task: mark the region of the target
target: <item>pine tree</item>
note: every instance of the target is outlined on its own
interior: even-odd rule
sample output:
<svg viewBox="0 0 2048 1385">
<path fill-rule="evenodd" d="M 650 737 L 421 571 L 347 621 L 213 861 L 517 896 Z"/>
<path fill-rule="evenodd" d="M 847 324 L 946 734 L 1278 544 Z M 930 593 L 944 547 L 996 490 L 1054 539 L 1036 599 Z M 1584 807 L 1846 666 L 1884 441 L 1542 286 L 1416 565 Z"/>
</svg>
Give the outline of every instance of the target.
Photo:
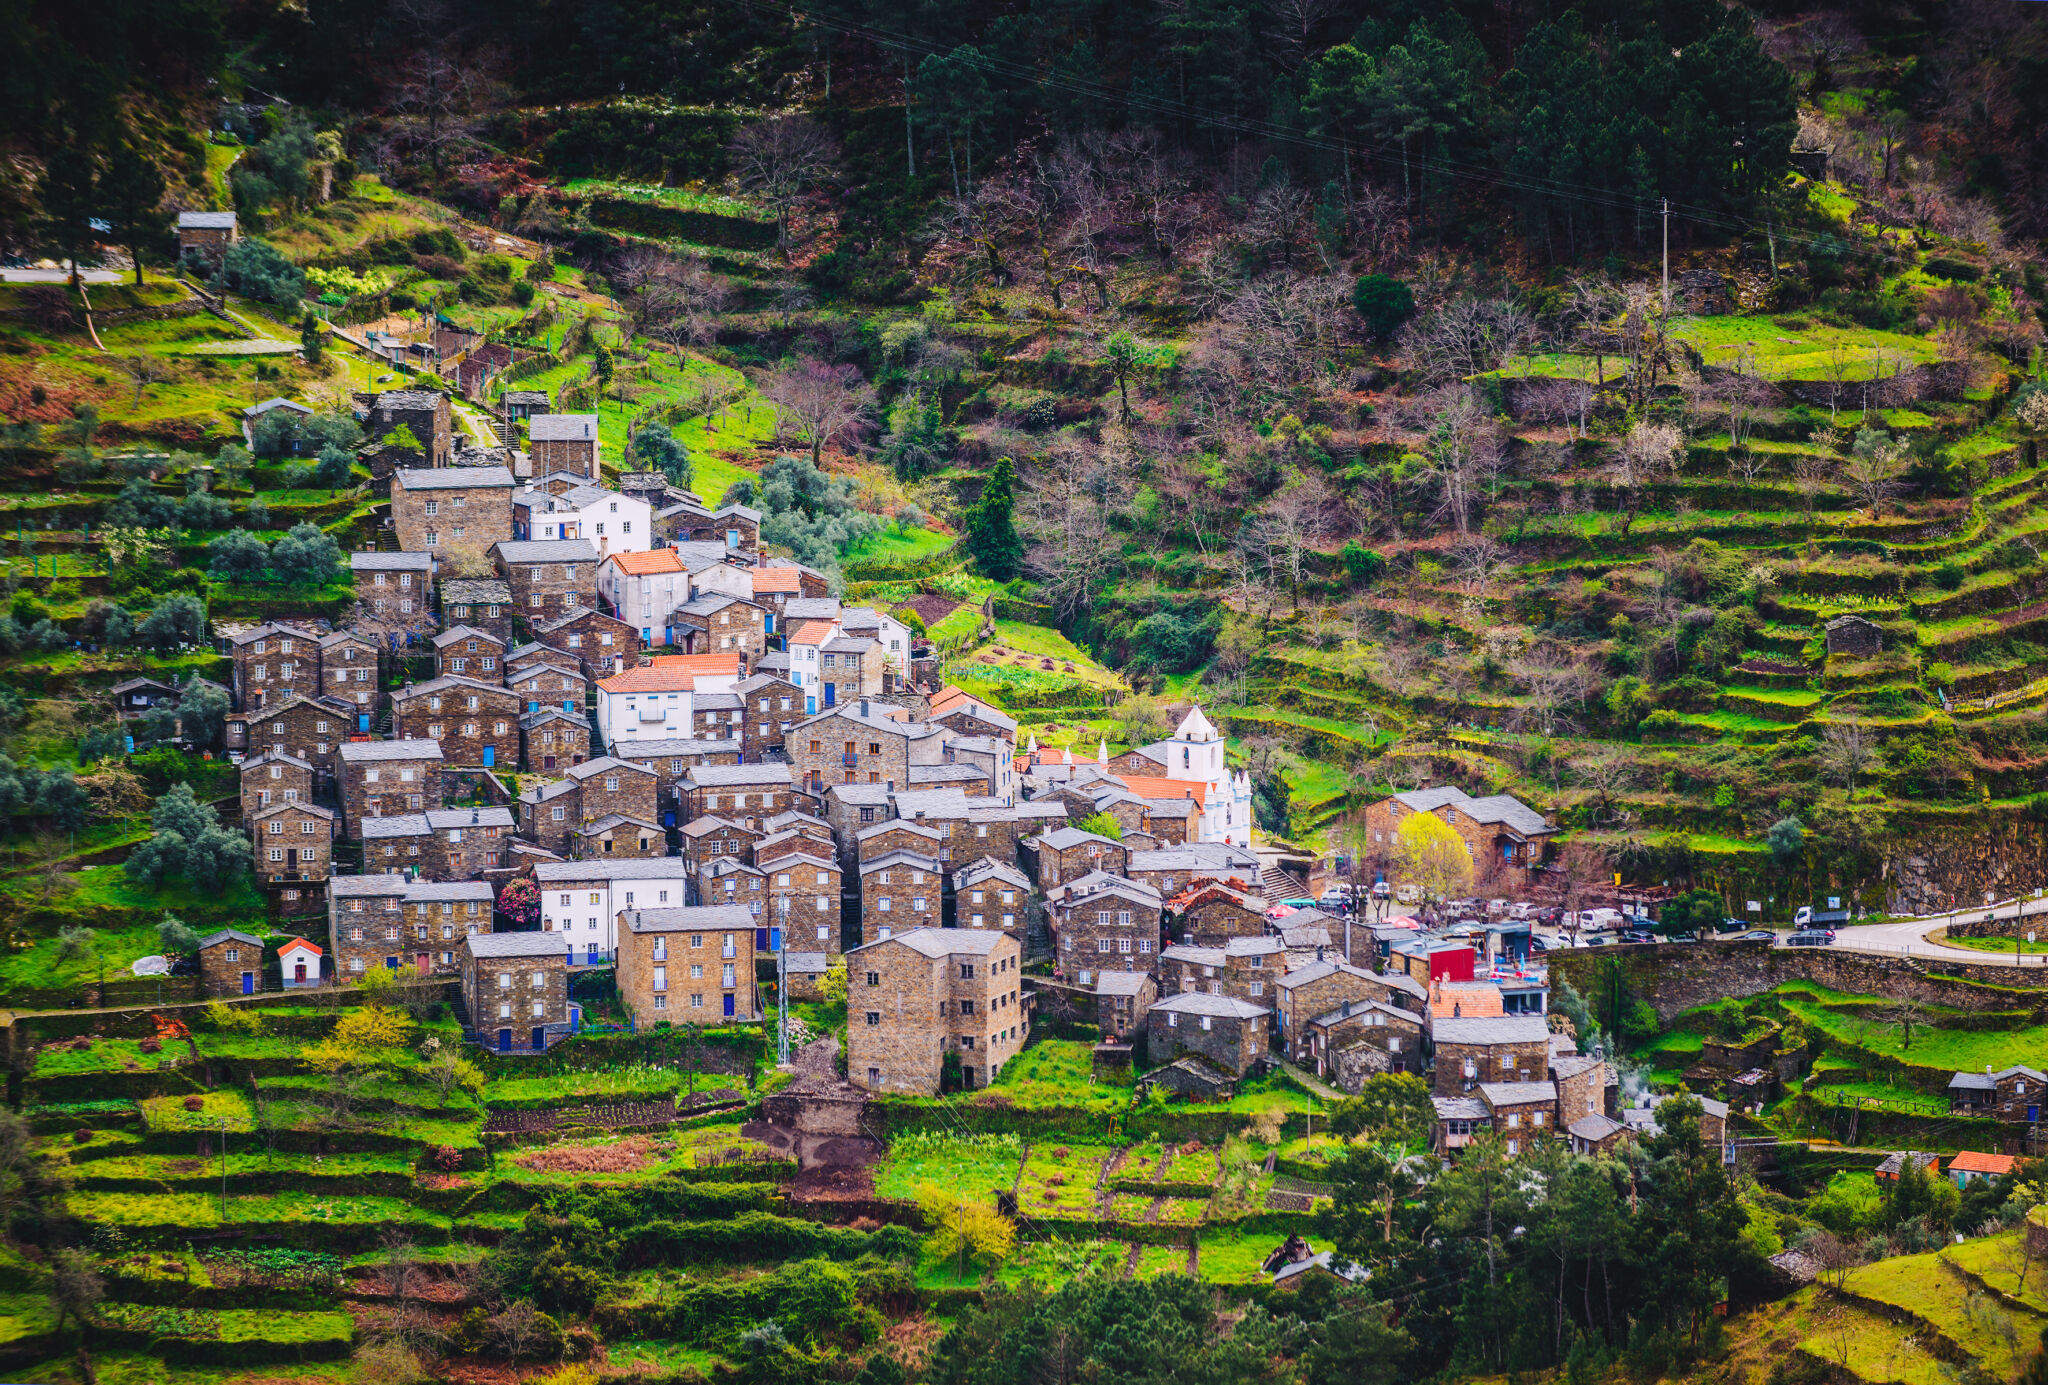
<svg viewBox="0 0 2048 1385">
<path fill-rule="evenodd" d="M 1018 574 L 1024 549 L 1013 522 L 1015 471 L 1010 457 L 998 458 L 990 473 L 979 500 L 968 512 L 965 546 L 986 577 L 1005 582 Z"/>
<path fill-rule="evenodd" d="M 135 283 L 143 283 L 143 264 L 146 254 L 167 258 L 174 252 L 173 215 L 162 207 L 166 184 L 156 165 L 125 142 L 114 151 L 99 185 L 99 200 L 114 240 L 128 249 L 134 262 Z"/>
</svg>

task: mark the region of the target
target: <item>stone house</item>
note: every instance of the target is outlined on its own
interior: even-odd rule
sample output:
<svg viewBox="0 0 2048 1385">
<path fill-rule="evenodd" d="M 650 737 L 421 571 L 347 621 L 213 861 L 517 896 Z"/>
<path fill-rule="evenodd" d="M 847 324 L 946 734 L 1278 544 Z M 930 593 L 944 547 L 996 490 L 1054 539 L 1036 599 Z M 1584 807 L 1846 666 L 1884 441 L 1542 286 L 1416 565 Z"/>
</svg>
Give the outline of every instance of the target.
<svg viewBox="0 0 2048 1385">
<path fill-rule="evenodd" d="M 535 473 L 566 472 L 594 480 L 601 477 L 599 422 L 597 414 L 563 414 L 541 413 L 528 417 L 527 448 Z"/>
<path fill-rule="evenodd" d="M 407 389 L 386 391 L 358 398 L 368 414 L 362 421 L 365 438 L 374 444 L 401 426 L 407 428 L 420 443 L 422 461 L 430 468 L 450 467 L 454 449 L 454 435 L 451 403 L 447 394 L 430 390 Z"/>
<path fill-rule="evenodd" d="M 1197 992 L 1235 996 L 1269 1008 L 1273 1006 L 1279 981 L 1287 971 L 1284 949 L 1276 937 L 1230 939 L 1224 946 L 1212 948 L 1181 944 L 1167 947 L 1160 954 L 1158 971 L 1163 995 Z"/>
<path fill-rule="evenodd" d="M 1110 970 L 1154 971 L 1159 962 L 1160 935 L 1158 897 L 1136 883 L 1101 875 L 1098 884 L 1066 895 L 1051 906 L 1049 920 L 1058 976 L 1088 986 L 1097 974 Z"/>
<path fill-rule="evenodd" d="M 762 607 L 749 600 L 724 592 L 707 590 L 674 610 L 668 625 L 673 641 L 682 643 L 684 653 L 735 651 L 743 653 L 749 668 L 766 652 L 765 613 Z"/>
<path fill-rule="evenodd" d="M 937 765 L 943 761 L 944 733 L 931 724 L 910 722 L 888 715 L 901 709 L 863 699 L 798 721 L 786 731 L 783 747 L 796 777 L 814 796 L 821 796 L 827 785 L 866 783 L 908 788 L 910 765 Z"/>
<path fill-rule="evenodd" d="M 497 805 L 465 808 L 435 808 L 425 814 L 435 842 L 436 858 L 430 876 L 440 879 L 470 879 L 502 864 L 504 844 L 515 830 L 512 810 Z"/>
<path fill-rule="evenodd" d="M 1511 880 L 1543 866 L 1547 841 L 1558 829 L 1542 815 L 1508 794 L 1475 799 L 1455 787 L 1441 786 L 1396 795 L 1368 806 L 1365 816 L 1372 848 L 1391 852 L 1402 821 L 1417 811 L 1434 813 L 1461 837 L 1473 862 L 1475 881 Z"/>
<path fill-rule="evenodd" d="M 1002 740 L 1014 748 L 1017 740 L 1018 726 L 1015 720 L 986 701 L 971 696 L 956 688 L 946 688 L 932 699 L 929 718 L 932 723 L 946 727 L 961 737 L 972 738 L 988 737 Z"/>
<path fill-rule="evenodd" d="M 1434 1095 L 1445 1097 L 1467 1095 L 1484 1082 L 1517 1084 L 1545 1080 L 1549 1066 L 1549 1027 L 1542 1016 L 1498 1016 L 1478 1018 L 1434 1019 L 1431 1025 L 1431 1038 L 1435 1048 Z"/>
<path fill-rule="evenodd" d="M 901 851 L 906 851 L 940 860 L 940 848 L 946 841 L 946 836 L 938 829 L 899 818 L 892 818 L 861 829 L 854 836 L 855 855 L 858 860 L 867 861 Z"/>
<path fill-rule="evenodd" d="M 1117 841 L 1073 827 L 1062 826 L 1039 837 L 1028 843 L 1035 849 L 1038 886 L 1047 892 L 1058 885 L 1095 871 L 1125 875 L 1129 859 L 1127 850 Z"/>
<path fill-rule="evenodd" d="M 456 625 L 436 636 L 432 642 L 435 653 L 437 677 L 458 676 L 490 684 L 502 683 L 505 678 L 505 643 L 487 632 L 467 625 Z"/>
<path fill-rule="evenodd" d="M 623 740 L 612 747 L 613 755 L 650 770 L 657 775 L 659 801 L 663 806 L 660 819 L 666 827 L 687 820 L 675 816 L 685 783 L 694 768 L 700 765 L 718 767 L 735 766 L 742 762 L 740 742 L 732 740 L 696 740 L 680 739 Z"/>
<path fill-rule="evenodd" d="M 1277 981 L 1278 1006 L 1277 1017 L 1282 1053 L 1298 1062 L 1308 1059 L 1307 1026 L 1310 1021 L 1350 1001 L 1385 1004 L 1389 998 L 1381 977 L 1337 960 L 1324 960 L 1290 970 Z M 1421 1015 L 1414 1016 L 1418 1034 L 1423 1022 Z"/>
<path fill-rule="evenodd" d="M 201 938 L 197 953 L 197 960 L 202 993 L 214 997 L 255 994 L 263 988 L 263 942 L 259 937 L 229 928 Z"/>
<path fill-rule="evenodd" d="M 545 773 L 581 763 L 590 755 L 590 731 L 587 719 L 567 713 L 557 707 L 545 707 L 538 711 L 531 711 L 521 717 L 522 763 L 528 771 Z"/>
<path fill-rule="evenodd" d="M 590 684 L 578 667 L 569 667 L 574 662 L 558 654 L 551 659 L 533 659 L 526 662 L 515 672 L 509 674 L 506 681 L 524 704 L 528 714 L 553 707 L 578 719 L 584 718 Z"/>
<path fill-rule="evenodd" d="M 445 763 L 452 766 L 510 769 L 518 764 L 520 749 L 519 717 L 523 710 L 516 695 L 507 688 L 465 677 L 445 676 L 392 692 L 393 734 L 397 739 L 430 740 L 440 744 Z"/>
<path fill-rule="evenodd" d="M 404 908 L 408 885 L 402 875 L 367 871 L 362 875 L 333 877 L 328 884 L 329 950 L 334 959 L 337 980 L 359 979 L 366 970 L 378 968 L 397 969 L 404 949 Z"/>
<path fill-rule="evenodd" d="M 521 834 L 550 850 L 574 852 L 576 833 L 605 818 L 619 816 L 647 826 L 659 836 L 656 775 L 642 766 L 607 756 L 566 767 L 563 779 L 530 786 L 518 798 Z"/>
<path fill-rule="evenodd" d="M 423 620 L 431 625 L 434 607 L 433 555 L 425 552 L 358 551 L 348 554 L 356 602 L 374 619 L 404 625 Z"/>
<path fill-rule="evenodd" d="M 501 1053 L 539 1053 L 569 1033 L 566 961 L 558 940 L 542 932 L 483 933 L 465 938 L 459 958 L 462 1006 L 478 1044 Z"/>
<path fill-rule="evenodd" d="M 698 764 L 687 771 L 680 787 L 679 813 L 685 821 L 708 815 L 725 817 L 752 826 L 794 806 L 791 771 L 787 763 L 719 765 Z"/>
<path fill-rule="evenodd" d="M 1105 1042 L 1127 1042 L 1146 1027 L 1147 1015 L 1159 996 L 1156 981 L 1148 971 L 1103 971 L 1097 975 L 1095 983 L 1096 1022 L 1102 1038 Z"/>
<path fill-rule="evenodd" d="M 740 739 L 742 724 L 742 701 L 735 692 L 700 692 L 693 693 L 690 719 L 692 737 L 707 739 Z"/>
<path fill-rule="evenodd" d="M 246 818 L 255 853 L 255 876 L 260 883 L 275 885 L 325 882 L 332 872 L 331 845 L 336 832 L 336 815 L 333 810 L 309 801 L 280 801 Z"/>
<path fill-rule="evenodd" d="M 1420 1072 L 1425 1064 L 1423 1019 L 1412 1012 L 1372 1000 L 1348 999 L 1300 1024 L 1302 1039 L 1299 1061 L 1354 1095 L 1370 1076 L 1390 1072 Z"/>
<path fill-rule="evenodd" d="M 700 904 L 724 903 L 744 906 L 758 927 L 766 927 L 766 874 L 751 863 L 732 858 L 724 858 L 710 862 L 691 878 L 693 900 Z"/>
<path fill-rule="evenodd" d="M 936 858 L 906 851 L 896 851 L 859 865 L 861 937 L 863 945 L 918 929 L 941 927 L 943 878 Z"/>
<path fill-rule="evenodd" d="M 1507 1156 L 1514 1157 L 1528 1150 L 1534 1141 L 1559 1135 L 1556 1084 L 1546 1080 L 1480 1083 L 1477 1088 L 1478 1097 L 1487 1106 L 1493 1129 L 1504 1139 Z"/>
<path fill-rule="evenodd" d="M 267 750 L 245 758 L 239 767 L 241 817 L 244 822 L 252 820 L 257 812 L 277 804 L 313 801 L 313 768 L 310 762 L 290 754 Z"/>
<path fill-rule="evenodd" d="M 531 627 L 533 640 L 576 660 L 587 678 L 596 679 L 608 677 L 630 666 L 640 647 L 638 631 L 623 621 L 594 609 L 587 607 L 569 611 Z"/>
<path fill-rule="evenodd" d="M 1606 1114 L 1610 1071 L 1602 1056 L 1570 1054 L 1552 1054 L 1548 1076 L 1556 1087 L 1558 1103 L 1557 1125 L 1567 1128 L 1586 1117 Z"/>
<path fill-rule="evenodd" d="M 391 516 L 402 549 L 434 553 L 483 555 L 511 536 L 511 502 L 515 481 L 509 468 L 499 465 L 394 470 L 391 479 Z"/>
<path fill-rule="evenodd" d="M 248 712 L 277 705 L 294 696 L 309 699 L 322 695 L 319 636 L 289 625 L 265 623 L 233 633 L 229 638 L 232 667 L 232 692 L 236 708 Z"/>
<path fill-rule="evenodd" d="M 229 718 L 227 741 L 229 748 L 288 755 L 310 763 L 317 777 L 333 774 L 339 747 L 346 742 L 355 718 L 352 707 L 323 698 L 313 700 L 292 696 L 254 711 Z"/>
<path fill-rule="evenodd" d="M 1596 1113 L 1579 1119 L 1564 1126 L 1573 1154 L 1590 1157 L 1612 1153 L 1629 1138 L 1629 1129 L 1626 1125 L 1603 1114 Z"/>
<path fill-rule="evenodd" d="M 785 947 L 801 946 L 836 957 L 841 951 L 841 873 L 829 850 L 812 845 L 808 851 L 801 845 L 779 846 L 773 855 L 757 850 L 754 862 L 765 878 L 768 921 L 783 930 Z"/>
<path fill-rule="evenodd" d="M 176 229 L 180 260 L 202 260 L 212 265 L 218 266 L 228 247 L 239 239 L 237 215 L 231 211 L 182 211 L 177 214 Z"/>
<path fill-rule="evenodd" d="M 1160 996 L 1148 1010 L 1146 1031 L 1148 1059 L 1154 1063 L 1169 1062 L 1184 1054 L 1194 1053 L 1234 1077 L 1244 1077 L 1266 1058 L 1270 1009 L 1235 997 L 1198 992 Z"/>
<path fill-rule="evenodd" d="M 1952 1113 L 1992 1118 L 2007 1122 L 2039 1123 L 2048 1087 L 2048 1078 L 2041 1070 L 2023 1065 L 2014 1065 L 1995 1071 L 1987 1064 L 1983 1073 L 1955 1073 L 1948 1086 Z"/>
<path fill-rule="evenodd" d="M 436 856 L 434 835 L 424 812 L 364 818 L 359 825 L 362 848 L 362 868 L 365 873 L 403 874 L 415 871 L 430 878 L 447 878 L 431 869 Z"/>
<path fill-rule="evenodd" d="M 1432 1097 L 1435 1118 L 1432 1127 L 1431 1151 L 1446 1162 L 1454 1161 L 1458 1153 L 1482 1132 L 1492 1128 L 1490 1107 L 1479 1096 Z"/>
<path fill-rule="evenodd" d="M 847 955 L 849 987 L 846 1049 L 848 1079 L 871 1093 L 938 1094 L 949 1055 L 958 1063 L 961 1084 L 970 1089 L 986 1086 L 1021 1048 L 1028 1031 L 1019 996 L 1020 945 L 1005 933 L 918 928 L 864 944 Z"/>
<path fill-rule="evenodd" d="M 660 1023 L 697 1024 L 757 1020 L 755 928 L 753 918 L 743 906 L 717 905 L 620 911 L 617 917 L 617 981 L 620 998 L 642 1027 Z"/>
<path fill-rule="evenodd" d="M 962 928 L 999 928 L 1024 941 L 1029 922 L 1028 907 L 1031 895 L 1029 877 L 1014 866 L 992 857 L 984 856 L 953 872 L 955 926 Z"/>
<path fill-rule="evenodd" d="M 343 814 L 343 833 L 360 840 L 362 819 L 405 813 L 417 814 L 440 805 L 443 793 L 441 745 L 431 740 L 348 741 L 338 752 L 338 785 Z"/>
<path fill-rule="evenodd" d="M 716 861 L 726 859 L 753 860 L 756 843 L 765 835 L 759 828 L 750 828 L 723 818 L 705 816 L 693 820 L 681 827 L 682 853 L 686 873 L 694 875 Z"/>
<path fill-rule="evenodd" d="M 786 731 L 804 716 L 801 690 L 784 678 L 770 674 L 758 673 L 736 684 L 733 691 L 742 701 L 742 718 L 739 737 L 743 758 L 749 762 L 759 762 L 772 750 L 784 750 Z"/>
<path fill-rule="evenodd" d="M 326 635 L 319 640 L 321 676 L 328 701 L 351 706 L 355 712 L 354 730 L 359 733 L 369 733 L 381 698 L 381 687 L 379 679 L 380 651 L 376 643 L 350 629 Z"/>
<path fill-rule="evenodd" d="M 612 856 L 585 860 L 539 862 L 531 875 L 542 891 L 542 931 L 561 933 L 565 952 L 576 954 L 574 962 L 594 966 L 612 958 L 616 944 L 614 932 L 618 913 L 624 909 L 681 907 L 690 901 L 689 882 L 681 858 L 661 856 Z"/>
<path fill-rule="evenodd" d="M 1266 931 L 1263 899 L 1218 881 L 1210 880 L 1191 885 L 1189 889 L 1167 901 L 1171 933 L 1198 946 L 1219 947 L 1234 939 L 1261 937 Z"/>
<path fill-rule="evenodd" d="M 500 395 L 499 402 L 501 416 L 507 421 L 527 420 L 538 414 L 546 414 L 552 411 L 552 401 L 549 391 L 542 389 L 507 389 Z"/>
<path fill-rule="evenodd" d="M 403 965 L 409 966 L 420 976 L 455 974 L 459 968 L 459 955 L 464 938 L 494 932 L 494 896 L 490 883 L 474 880 L 438 881 L 408 881 L 401 903 L 401 939 L 408 947 L 401 955 Z"/>
<path fill-rule="evenodd" d="M 653 822 L 620 814 L 609 814 L 581 826 L 572 833 L 570 856 L 579 859 L 598 857 L 652 857 L 667 855 L 667 840 L 663 828 Z"/>
<path fill-rule="evenodd" d="M 531 629 L 597 605 L 597 548 L 585 539 L 555 540 L 508 540 L 497 544 L 493 551 L 501 573 L 513 594 L 513 610 Z"/>
<path fill-rule="evenodd" d="M 488 634 L 508 649 L 514 637 L 513 606 L 510 585 L 500 578 L 463 578 L 444 581 L 440 587 L 442 615 L 446 623 L 467 625 Z"/>
<path fill-rule="evenodd" d="M 1191 845 L 1131 851 L 1125 875 L 1148 885 L 1169 899 L 1198 879 L 1214 879 L 1248 891 L 1254 888 L 1263 874 L 1258 858 L 1244 848 L 1216 842 L 1198 842 Z"/>
</svg>

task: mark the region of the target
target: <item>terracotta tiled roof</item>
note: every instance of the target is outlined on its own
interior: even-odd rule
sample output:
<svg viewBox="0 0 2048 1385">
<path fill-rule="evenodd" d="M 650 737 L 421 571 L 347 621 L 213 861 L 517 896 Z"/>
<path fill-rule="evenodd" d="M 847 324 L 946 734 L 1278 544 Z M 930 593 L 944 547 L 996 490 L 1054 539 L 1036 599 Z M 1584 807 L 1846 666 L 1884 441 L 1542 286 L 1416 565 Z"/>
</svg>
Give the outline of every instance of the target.
<svg viewBox="0 0 2048 1385">
<path fill-rule="evenodd" d="M 826 621 L 813 620 L 800 623 L 788 637 L 788 645 L 822 645 L 833 633 L 833 623 Z"/>
<path fill-rule="evenodd" d="M 1505 1014 L 1499 986 L 1490 982 L 1478 983 L 1439 982 L 1432 986 L 1430 1000 L 1431 1016 L 1435 1019 L 1452 1019 L 1454 1010 L 1458 1018 L 1487 1018 Z"/>
<path fill-rule="evenodd" d="M 679 573 L 684 570 L 679 554 L 673 549 L 665 548 L 656 550 L 613 553 L 609 558 L 623 574 L 634 576 L 668 573 Z"/>
<path fill-rule="evenodd" d="M 2017 1160 L 2011 1155 L 1990 1154 L 1974 1151 L 1965 1151 L 1956 1155 L 1948 1166 L 1950 1172 L 1958 1171 L 1980 1173 L 1995 1176 L 2004 1176 L 2012 1171 Z"/>
<path fill-rule="evenodd" d="M 615 693 L 640 692 L 692 691 L 698 677 L 728 674 L 738 676 L 739 656 L 735 653 L 712 654 L 665 656 L 654 660 L 650 665 L 633 668 L 599 681 L 597 687 L 602 691 Z"/>
<path fill-rule="evenodd" d="M 1137 797 L 1150 800 L 1191 799 L 1199 805 L 1206 805 L 1207 785 L 1199 782 L 1147 776 L 1119 775 L 1121 782 Z"/>
<path fill-rule="evenodd" d="M 752 589 L 756 595 L 786 592 L 792 593 L 801 591 L 801 572 L 792 567 L 756 568 L 752 574 Z"/>
</svg>

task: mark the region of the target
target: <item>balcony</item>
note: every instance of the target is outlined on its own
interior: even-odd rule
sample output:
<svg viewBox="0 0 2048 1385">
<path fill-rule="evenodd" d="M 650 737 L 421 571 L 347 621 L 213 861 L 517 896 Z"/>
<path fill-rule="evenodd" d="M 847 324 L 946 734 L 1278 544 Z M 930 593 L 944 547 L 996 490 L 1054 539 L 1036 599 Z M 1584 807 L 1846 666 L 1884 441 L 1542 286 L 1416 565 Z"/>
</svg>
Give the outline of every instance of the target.
<svg viewBox="0 0 2048 1385">
<path fill-rule="evenodd" d="M 738 953 L 736 947 L 726 947 L 721 949 L 720 956 L 723 959 L 736 959 Z"/>
<path fill-rule="evenodd" d="M 840 757 L 841 767 L 850 768 L 857 767 L 859 759 L 858 754 L 854 752 L 844 752 Z"/>
</svg>

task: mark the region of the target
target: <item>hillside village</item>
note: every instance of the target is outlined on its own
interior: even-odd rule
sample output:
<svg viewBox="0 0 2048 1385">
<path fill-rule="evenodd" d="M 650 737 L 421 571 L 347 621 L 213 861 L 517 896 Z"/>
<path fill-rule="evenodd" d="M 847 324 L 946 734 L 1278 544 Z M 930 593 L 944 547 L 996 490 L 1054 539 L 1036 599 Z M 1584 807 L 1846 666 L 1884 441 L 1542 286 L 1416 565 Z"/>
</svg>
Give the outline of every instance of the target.
<svg viewBox="0 0 2048 1385">
<path fill-rule="evenodd" d="M 211 0 L 68 8 L 30 0 L 0 41 L 0 1130 L 0 1369 L 55 1385 L 1083 1385 L 1087 1384 L 2048 1385 L 2048 492 L 2048 23 L 2028 5 L 1242 3 L 961 7 Z"/>
</svg>

